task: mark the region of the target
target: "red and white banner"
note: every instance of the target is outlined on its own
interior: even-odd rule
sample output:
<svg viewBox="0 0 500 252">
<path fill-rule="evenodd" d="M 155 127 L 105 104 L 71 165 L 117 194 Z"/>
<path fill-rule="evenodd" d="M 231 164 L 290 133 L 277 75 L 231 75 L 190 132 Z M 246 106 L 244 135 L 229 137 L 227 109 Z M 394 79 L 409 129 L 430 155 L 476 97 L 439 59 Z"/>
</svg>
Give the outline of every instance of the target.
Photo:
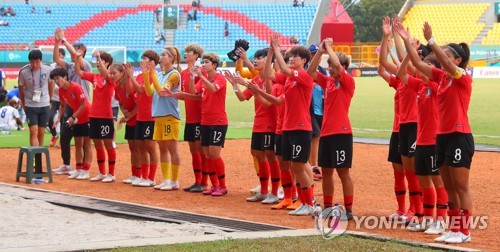
<svg viewBox="0 0 500 252">
<path fill-rule="evenodd" d="M 3 68 L 1 69 L 5 74 L 6 79 L 17 79 L 18 77 L 19 71 L 22 69 L 20 68 Z"/>
<path fill-rule="evenodd" d="M 474 67 L 473 72 L 473 78 L 500 78 L 500 67 Z"/>
</svg>

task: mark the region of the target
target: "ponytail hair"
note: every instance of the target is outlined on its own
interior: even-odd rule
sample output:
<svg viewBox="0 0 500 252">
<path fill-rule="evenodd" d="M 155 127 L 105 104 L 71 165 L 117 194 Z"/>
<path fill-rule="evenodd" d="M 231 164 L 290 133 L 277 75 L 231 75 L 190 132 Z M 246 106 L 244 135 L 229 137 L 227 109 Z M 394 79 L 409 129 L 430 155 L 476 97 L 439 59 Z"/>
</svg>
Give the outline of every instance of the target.
<svg viewBox="0 0 500 252">
<path fill-rule="evenodd" d="M 165 47 L 165 48 L 169 54 L 173 57 L 173 64 L 176 63 L 177 63 L 177 66 L 175 67 L 177 71 L 181 72 L 182 70 L 180 66 L 181 56 L 179 51 L 176 47 L 172 46 L 168 46 L 170 47 Z"/>
<path fill-rule="evenodd" d="M 469 61 L 470 55 L 470 50 L 467 44 L 468 43 L 462 43 L 458 44 L 454 43 L 449 43 L 446 47 L 450 49 L 452 52 L 455 58 L 461 58 L 461 63 L 460 61 L 459 67 L 465 69 L 467 66 Z"/>
</svg>

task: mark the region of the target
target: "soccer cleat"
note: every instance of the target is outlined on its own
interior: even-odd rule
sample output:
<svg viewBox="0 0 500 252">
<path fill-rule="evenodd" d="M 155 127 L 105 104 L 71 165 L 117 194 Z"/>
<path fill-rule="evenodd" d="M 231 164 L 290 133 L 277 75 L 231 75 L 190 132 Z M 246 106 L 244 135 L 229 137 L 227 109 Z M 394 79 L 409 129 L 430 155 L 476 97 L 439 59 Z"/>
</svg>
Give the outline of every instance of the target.
<svg viewBox="0 0 500 252">
<path fill-rule="evenodd" d="M 314 211 L 314 207 L 307 204 L 306 204 L 299 210 L 301 211 L 297 211 L 294 215 L 299 216 L 308 216 L 312 215 L 312 214 Z"/>
<path fill-rule="evenodd" d="M 301 203 L 295 210 L 289 212 L 289 215 L 294 215 L 302 209 L 302 208 L 306 205 Z"/>
<path fill-rule="evenodd" d="M 280 200 L 284 199 L 284 192 L 283 187 L 279 187 L 278 192 L 278 197 Z"/>
<path fill-rule="evenodd" d="M 397 212 L 393 213 L 385 218 L 388 220 L 399 221 L 400 221 L 402 217 L 403 215 L 404 217 L 404 212 L 396 211 Z"/>
<path fill-rule="evenodd" d="M 130 184 L 133 186 L 139 186 L 140 183 L 144 181 L 144 179 L 138 177 Z"/>
<path fill-rule="evenodd" d="M 292 205 L 286 208 L 288 210 L 295 210 L 301 205 L 302 205 L 301 201 L 300 200 L 296 200 Z"/>
<path fill-rule="evenodd" d="M 410 223 L 415 215 L 416 214 L 412 211 L 408 210 L 402 217 L 401 215 L 400 222 L 400 223 L 405 224 L 406 224 Z"/>
<path fill-rule="evenodd" d="M 471 242 L 471 236 L 469 232 L 469 235 L 466 235 L 461 232 L 453 232 L 453 234 L 443 242 L 447 243 L 451 243 L 453 244 L 466 243 Z"/>
<path fill-rule="evenodd" d="M 126 184 L 132 184 L 136 179 L 140 179 L 139 178 L 135 176 L 132 176 L 124 180 L 121 181 Z"/>
<path fill-rule="evenodd" d="M 322 180 L 322 175 L 320 170 L 319 167 L 315 166 L 312 167 L 313 175 L 313 179 L 314 181 L 318 181 Z"/>
<path fill-rule="evenodd" d="M 199 193 L 205 191 L 206 187 L 207 186 L 201 185 L 197 185 L 197 186 L 191 189 L 190 192 L 197 193 Z"/>
<path fill-rule="evenodd" d="M 86 180 L 90 178 L 90 176 L 89 172 L 85 170 L 81 170 L 79 174 L 76 178 L 78 180 Z"/>
<path fill-rule="evenodd" d="M 159 190 L 160 190 L 160 188 L 165 186 L 169 184 L 170 182 L 170 180 L 163 180 L 162 183 L 161 183 L 158 185 L 154 186 L 154 189 Z"/>
<path fill-rule="evenodd" d="M 346 212 L 346 216 L 347 220 L 349 220 L 353 219 L 353 214 L 351 209 L 346 209 L 345 212 Z"/>
<path fill-rule="evenodd" d="M 82 170 L 76 170 L 72 172 L 71 173 L 67 178 L 70 179 L 76 179 L 80 174 Z"/>
<path fill-rule="evenodd" d="M 71 170 L 71 166 L 69 165 L 63 165 L 65 164 L 62 165 L 56 169 L 52 171 L 54 173 L 58 175 L 70 175 Z"/>
<path fill-rule="evenodd" d="M 446 232 L 439 237 L 435 238 L 434 241 L 439 242 L 444 242 L 454 234 L 456 232 L 448 231 Z"/>
<path fill-rule="evenodd" d="M 428 229 L 424 231 L 424 234 L 433 235 L 437 235 L 441 234 L 445 232 L 444 223 L 443 221 L 437 221 L 436 223 L 432 223 Z"/>
<path fill-rule="evenodd" d="M 262 201 L 261 203 L 264 204 L 275 204 L 279 202 L 279 198 L 278 196 L 271 193 L 269 194 L 268 194 L 267 198 Z"/>
<path fill-rule="evenodd" d="M 255 195 L 250 197 L 246 199 L 249 202 L 260 202 L 266 199 L 268 195 L 269 194 L 265 194 L 257 193 L 259 194 L 255 194 Z"/>
<path fill-rule="evenodd" d="M 112 174 L 107 174 L 102 180 L 101 182 L 106 183 L 110 183 L 115 181 L 116 180 L 115 176 L 111 175 Z"/>
<path fill-rule="evenodd" d="M 153 181 L 149 179 L 141 179 L 141 180 L 140 184 L 139 182 L 137 186 L 144 187 L 151 187 L 155 185 L 155 181 Z"/>
<path fill-rule="evenodd" d="M 199 186 L 195 183 L 187 187 L 183 188 L 183 192 L 184 191 L 188 192 L 191 191 L 191 189 L 192 189 L 197 186 Z"/>
<path fill-rule="evenodd" d="M 219 196 L 223 196 L 227 194 L 228 190 L 226 189 L 224 189 L 220 187 L 218 187 L 211 195 L 216 197 Z"/>
<path fill-rule="evenodd" d="M 51 141 L 50 143 L 50 147 L 55 147 L 56 143 L 57 143 L 58 137 L 56 136 L 54 136 Z"/>
<path fill-rule="evenodd" d="M 205 195 L 212 195 L 213 192 L 215 192 L 217 188 L 213 186 L 211 188 L 203 191 L 202 194 Z"/>
<path fill-rule="evenodd" d="M 286 209 L 290 206 L 294 204 L 293 203 L 291 199 L 286 199 L 281 202 L 271 207 L 271 209 L 276 210 L 282 209 Z"/>
<path fill-rule="evenodd" d="M 252 194 L 256 194 L 260 193 L 261 189 L 261 187 L 259 184 L 258 186 L 250 190 L 251 195 Z"/>
<path fill-rule="evenodd" d="M 178 181 L 171 180 L 168 184 L 160 188 L 160 190 L 167 191 L 177 190 L 179 189 L 179 185 Z"/>
<path fill-rule="evenodd" d="M 103 180 L 105 177 L 106 176 L 100 173 L 99 173 L 94 177 L 89 180 L 93 182 L 94 182 Z"/>
</svg>

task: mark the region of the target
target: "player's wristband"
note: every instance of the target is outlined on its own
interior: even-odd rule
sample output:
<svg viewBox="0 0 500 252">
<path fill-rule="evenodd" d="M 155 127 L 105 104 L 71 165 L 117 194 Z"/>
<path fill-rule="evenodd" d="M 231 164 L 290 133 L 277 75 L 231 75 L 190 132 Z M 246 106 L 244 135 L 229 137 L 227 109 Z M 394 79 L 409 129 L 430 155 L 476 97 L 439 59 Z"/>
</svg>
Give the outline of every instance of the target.
<svg viewBox="0 0 500 252">
<path fill-rule="evenodd" d="M 433 36 L 428 40 L 428 44 L 431 45 L 435 44 L 435 38 Z"/>
</svg>

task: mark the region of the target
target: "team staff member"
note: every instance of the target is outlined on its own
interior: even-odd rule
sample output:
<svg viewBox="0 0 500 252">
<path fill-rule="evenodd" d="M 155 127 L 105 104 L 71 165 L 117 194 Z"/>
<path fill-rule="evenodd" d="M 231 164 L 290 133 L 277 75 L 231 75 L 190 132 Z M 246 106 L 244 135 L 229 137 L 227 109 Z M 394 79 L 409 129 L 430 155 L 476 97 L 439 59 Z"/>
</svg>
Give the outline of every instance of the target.
<svg viewBox="0 0 500 252">
<path fill-rule="evenodd" d="M 332 48 L 333 42 L 331 38 L 326 38 L 320 46 L 318 52 L 313 58 L 310 66 L 308 72 L 314 80 L 325 92 L 325 106 L 324 110 L 325 114 L 320 134 L 319 153 L 318 165 L 322 168 L 323 181 L 324 207 L 327 208 L 333 207 L 333 200 L 334 188 L 333 173 L 335 168 L 342 183 L 347 219 L 352 219 L 352 209 L 354 190 L 352 180 L 349 172 L 352 165 L 353 145 L 352 130 L 348 114 L 351 101 L 354 94 L 355 86 L 354 78 L 346 72 L 349 65 L 349 60 L 344 53 L 335 53 Z M 322 54 L 326 52 L 329 56 L 328 69 L 330 76 L 326 76 L 316 70 L 321 60 Z"/>
<path fill-rule="evenodd" d="M 90 118 L 90 138 L 93 140 L 97 155 L 97 161 L 99 169 L 99 173 L 94 177 L 89 180 L 94 181 L 101 181 L 105 183 L 114 182 L 116 179 L 114 175 L 116 157 L 116 153 L 113 147 L 113 137 L 115 129 L 113 123 L 113 113 L 111 107 L 111 99 L 114 94 L 114 90 L 116 83 L 108 76 L 108 69 L 114 60 L 111 55 L 103 51 L 95 52 L 97 59 L 98 74 L 81 71 L 80 59 L 83 55 L 80 49 L 76 54 L 77 58 L 75 62 L 75 72 L 83 79 L 92 82 L 94 86 L 93 93 L 94 97 L 89 116 Z M 108 161 L 109 173 L 106 173 L 105 163 L 106 157 L 106 151 L 108 155 Z"/>
<path fill-rule="evenodd" d="M 153 86 L 147 85 L 149 78 L 145 76 L 145 88 L 148 89 L 147 94 L 153 94 L 152 116 L 155 118 L 155 129 L 153 139 L 157 141 L 160 151 L 160 166 L 163 177 L 163 182 L 153 188 L 167 191 L 179 189 L 178 176 L 179 178 L 180 160 L 177 145 L 180 127 L 180 113 L 178 105 L 178 100 L 172 97 L 172 94 L 180 90 L 181 80 L 179 62 L 180 64 L 180 53 L 176 47 L 166 47 L 161 53 L 159 62 L 163 72 L 159 74 L 159 80 L 154 74 L 152 79 Z M 174 68 L 175 63 L 178 65 Z"/>
<path fill-rule="evenodd" d="M 70 106 L 74 112 L 61 127 L 72 127 L 75 141 L 75 150 L 76 172 L 73 173 L 67 178 L 72 179 L 85 180 L 90 178 L 89 171 L 93 155 L 91 147 L 91 141 L 89 137 L 89 114 L 91 106 L 83 91 L 82 87 L 78 83 L 72 82 L 68 80 L 68 72 L 63 68 L 56 68 L 51 72 L 50 77 L 59 87 L 60 104 L 59 109 L 59 114 L 54 124 L 53 128 L 60 122 L 64 115 L 65 107 Z"/>
<path fill-rule="evenodd" d="M 131 177 L 122 181 L 124 183 L 130 184 L 142 176 L 140 158 L 139 143 L 135 136 L 136 119 L 137 111 L 137 107 L 135 95 L 136 93 L 130 80 L 123 64 L 113 64 L 110 68 L 110 77 L 116 84 L 114 97 L 118 102 L 124 117 L 120 118 L 119 123 L 126 123 L 125 130 L 125 139 L 127 140 L 131 156 Z"/>
<path fill-rule="evenodd" d="M 128 76 L 134 86 L 136 92 L 137 112 L 137 120 L 135 130 L 135 138 L 137 139 L 140 153 L 141 173 L 141 179 L 137 179 L 132 182 L 132 186 L 150 187 L 155 186 L 155 177 L 157 169 L 158 159 L 158 154 L 156 148 L 156 144 L 153 140 L 154 128 L 154 119 L 152 116 L 152 111 L 153 93 L 147 93 L 153 89 L 145 89 L 145 85 L 152 85 L 150 81 L 153 75 L 156 75 L 156 66 L 159 61 L 159 56 L 154 50 L 146 50 L 141 57 L 141 67 L 142 73 L 135 78 L 133 77 L 134 73 L 134 68 L 129 64 L 126 65 L 127 73 Z"/>
<path fill-rule="evenodd" d="M 225 179 L 225 165 L 220 153 L 224 143 L 228 125 L 227 115 L 225 110 L 226 88 L 226 80 L 223 74 L 217 73 L 217 68 L 220 62 L 220 58 L 214 53 L 203 54 L 202 67 L 197 69 L 192 68 L 189 86 L 191 94 L 201 94 L 202 98 L 201 142 L 202 147 L 207 159 L 207 166 L 209 170 L 209 175 L 212 185 L 210 189 L 203 191 L 203 195 L 224 196 L 228 192 Z M 201 78 L 195 85 L 195 75 Z M 202 73 L 205 72 L 207 77 Z"/>
<path fill-rule="evenodd" d="M 472 241 L 468 226 L 470 222 L 473 208 L 469 185 L 470 168 L 474 151 L 474 142 L 471 128 L 469 124 L 467 112 L 469 107 L 472 88 L 472 79 L 465 69 L 468 63 L 470 55 L 469 46 L 465 43 L 456 44 L 452 42 L 442 49 L 437 44 L 433 36 L 431 26 L 426 22 L 424 26 L 424 36 L 441 65 L 442 69 L 432 67 L 418 60 L 410 53 L 412 63 L 428 78 L 439 83 L 437 95 L 438 117 L 439 121 L 436 140 L 436 167 L 439 167 L 439 171 L 448 195 L 448 202 L 451 231 L 435 239 L 435 241 L 449 243 L 462 243 Z M 410 33 L 403 29 L 401 23 L 397 22 L 397 30 L 403 39 L 408 49 Z"/>
</svg>

